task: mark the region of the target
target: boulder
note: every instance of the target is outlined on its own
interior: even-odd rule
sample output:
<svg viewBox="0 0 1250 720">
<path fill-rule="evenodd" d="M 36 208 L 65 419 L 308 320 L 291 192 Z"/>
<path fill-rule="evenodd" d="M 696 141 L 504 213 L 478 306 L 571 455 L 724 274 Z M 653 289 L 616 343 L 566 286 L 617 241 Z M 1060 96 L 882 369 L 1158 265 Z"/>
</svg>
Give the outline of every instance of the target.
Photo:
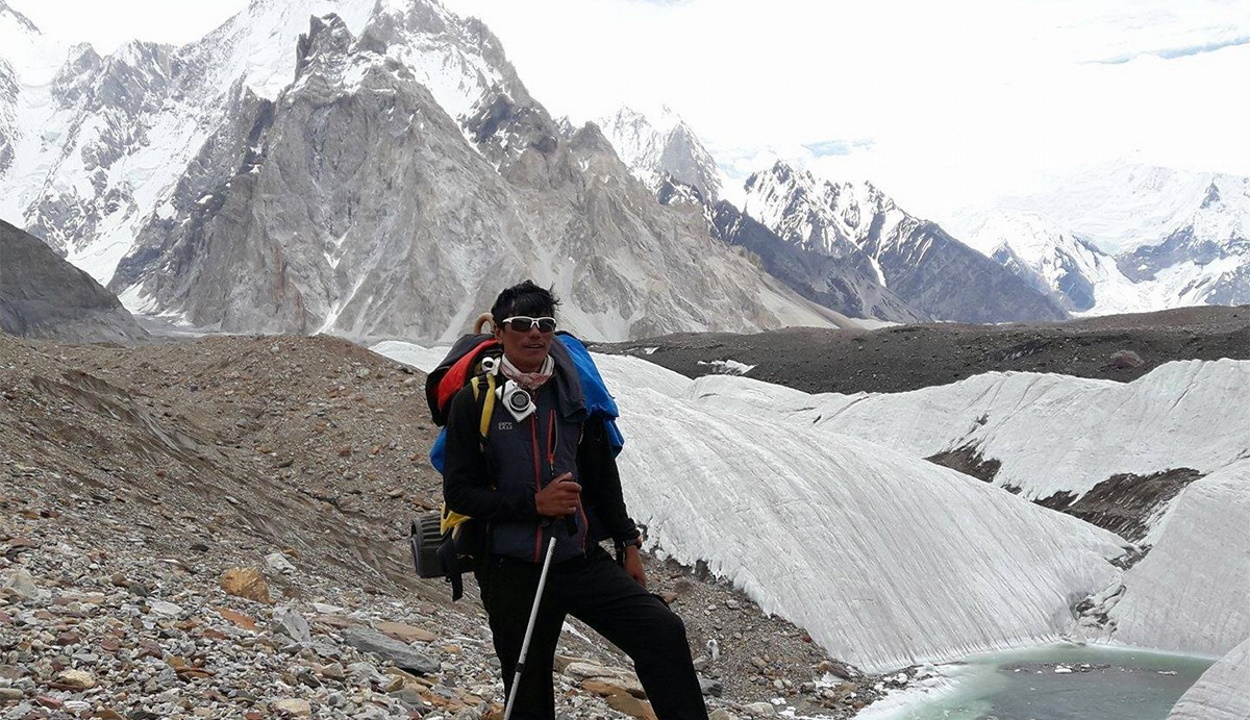
<svg viewBox="0 0 1250 720">
<path fill-rule="evenodd" d="M 220 579 L 220 586 L 229 594 L 267 604 L 271 603 L 268 585 L 259 569 L 248 567 L 236 567 L 225 570 Z"/>
<path fill-rule="evenodd" d="M 352 627 L 342 631 L 343 640 L 360 651 L 374 653 L 385 660 L 391 661 L 396 667 L 418 674 L 431 674 L 440 671 L 440 663 L 433 658 L 401 642 L 370 628 L 362 627 Z"/>
<path fill-rule="evenodd" d="M 1136 368 L 1143 366 L 1145 361 L 1135 352 L 1130 350 L 1123 349 L 1117 351 L 1110 356 L 1109 363 L 1114 369 L 1124 370 Z"/>
</svg>

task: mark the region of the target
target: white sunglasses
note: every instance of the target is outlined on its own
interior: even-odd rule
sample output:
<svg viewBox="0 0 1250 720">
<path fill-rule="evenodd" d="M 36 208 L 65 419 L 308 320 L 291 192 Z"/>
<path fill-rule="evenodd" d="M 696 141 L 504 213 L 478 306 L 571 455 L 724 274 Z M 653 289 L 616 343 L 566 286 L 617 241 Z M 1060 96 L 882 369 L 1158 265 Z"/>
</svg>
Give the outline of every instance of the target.
<svg viewBox="0 0 1250 720">
<path fill-rule="evenodd" d="M 515 316 L 503 319 L 500 325 L 510 325 L 515 331 L 527 332 L 536 326 L 542 333 L 552 333 L 556 328 L 556 318 L 547 316 L 543 317 Z"/>
</svg>

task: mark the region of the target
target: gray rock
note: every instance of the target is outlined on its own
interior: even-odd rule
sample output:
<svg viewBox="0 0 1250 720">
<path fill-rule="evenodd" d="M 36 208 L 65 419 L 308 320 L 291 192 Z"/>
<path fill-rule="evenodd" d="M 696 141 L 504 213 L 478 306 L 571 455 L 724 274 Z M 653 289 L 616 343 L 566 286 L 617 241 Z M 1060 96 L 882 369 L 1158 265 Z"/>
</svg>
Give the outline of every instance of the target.
<svg viewBox="0 0 1250 720">
<path fill-rule="evenodd" d="M 361 651 L 374 653 L 382 658 L 391 662 L 397 667 L 420 674 L 431 674 L 440 671 L 440 663 L 426 654 L 418 651 L 373 629 L 364 627 L 352 627 L 343 631 L 342 635 L 346 642 Z"/>
<path fill-rule="evenodd" d="M 775 715 L 775 709 L 773 705 L 767 702 L 760 702 L 748 703 L 742 707 L 743 711 L 750 715 L 757 717 L 770 717 Z"/>
<path fill-rule="evenodd" d="M 718 697 L 722 696 L 724 688 L 722 681 L 715 679 L 709 679 L 699 675 L 699 682 L 701 690 L 703 694 Z"/>
<path fill-rule="evenodd" d="M 267 567 L 271 570 L 285 574 L 289 574 L 294 572 L 296 568 L 284 554 L 279 552 L 269 554 L 265 559 Z"/>
<path fill-rule="evenodd" d="M 25 568 L 16 568 L 6 574 L 3 584 L 0 588 L 8 591 L 20 598 L 28 600 L 37 598 L 40 592 L 30 573 Z"/>
<path fill-rule="evenodd" d="M 170 602 L 157 600 L 151 602 L 149 607 L 152 613 L 166 617 L 175 618 L 179 616 L 183 613 L 183 608 L 176 604 Z"/>
<path fill-rule="evenodd" d="M 378 684 L 383 682 L 384 678 L 371 663 L 364 662 L 357 662 L 349 665 L 346 669 L 347 676 L 354 682 L 361 684 Z"/>
<path fill-rule="evenodd" d="M 336 662 L 324 666 L 319 669 L 321 675 L 324 677 L 337 680 L 345 679 L 347 673 L 341 663 Z"/>
<path fill-rule="evenodd" d="M 421 708 L 423 704 L 423 698 L 418 692 L 410 688 L 404 688 L 397 691 L 390 693 L 390 696 L 396 700 L 409 710 Z"/>
<path fill-rule="evenodd" d="M 274 610 L 270 631 L 277 635 L 283 636 L 300 643 L 312 642 L 310 628 L 306 620 L 297 612 L 293 609 L 288 607 L 280 607 Z"/>
<path fill-rule="evenodd" d="M 1140 367 L 1144 364 L 1144 360 L 1135 352 L 1130 350 L 1122 349 L 1112 354 L 1109 360 L 1110 365 L 1114 368 L 1119 369 L 1130 369 Z"/>
</svg>

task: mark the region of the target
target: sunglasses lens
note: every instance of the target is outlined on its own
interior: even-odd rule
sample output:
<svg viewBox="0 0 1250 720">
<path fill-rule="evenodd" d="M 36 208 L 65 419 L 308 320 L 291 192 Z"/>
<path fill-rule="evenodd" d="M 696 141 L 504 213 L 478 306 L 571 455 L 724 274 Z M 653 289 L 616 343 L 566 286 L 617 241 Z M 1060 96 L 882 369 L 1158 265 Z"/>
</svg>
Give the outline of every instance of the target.
<svg viewBox="0 0 1250 720">
<path fill-rule="evenodd" d="M 538 318 L 536 321 L 541 332 L 547 333 L 555 331 L 556 326 L 555 318 L 546 317 Z"/>
</svg>

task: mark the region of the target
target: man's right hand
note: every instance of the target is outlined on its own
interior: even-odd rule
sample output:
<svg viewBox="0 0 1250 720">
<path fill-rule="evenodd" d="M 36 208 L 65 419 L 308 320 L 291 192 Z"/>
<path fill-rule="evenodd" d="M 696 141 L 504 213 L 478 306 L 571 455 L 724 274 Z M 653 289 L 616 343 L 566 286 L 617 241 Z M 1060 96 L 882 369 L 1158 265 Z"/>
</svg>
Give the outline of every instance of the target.
<svg viewBox="0 0 1250 720">
<path fill-rule="evenodd" d="M 537 513 L 542 516 L 553 517 L 561 517 L 571 515 L 575 513 L 580 502 L 581 485 L 573 481 L 571 473 L 566 472 L 555 479 L 535 494 L 535 505 Z"/>
</svg>

